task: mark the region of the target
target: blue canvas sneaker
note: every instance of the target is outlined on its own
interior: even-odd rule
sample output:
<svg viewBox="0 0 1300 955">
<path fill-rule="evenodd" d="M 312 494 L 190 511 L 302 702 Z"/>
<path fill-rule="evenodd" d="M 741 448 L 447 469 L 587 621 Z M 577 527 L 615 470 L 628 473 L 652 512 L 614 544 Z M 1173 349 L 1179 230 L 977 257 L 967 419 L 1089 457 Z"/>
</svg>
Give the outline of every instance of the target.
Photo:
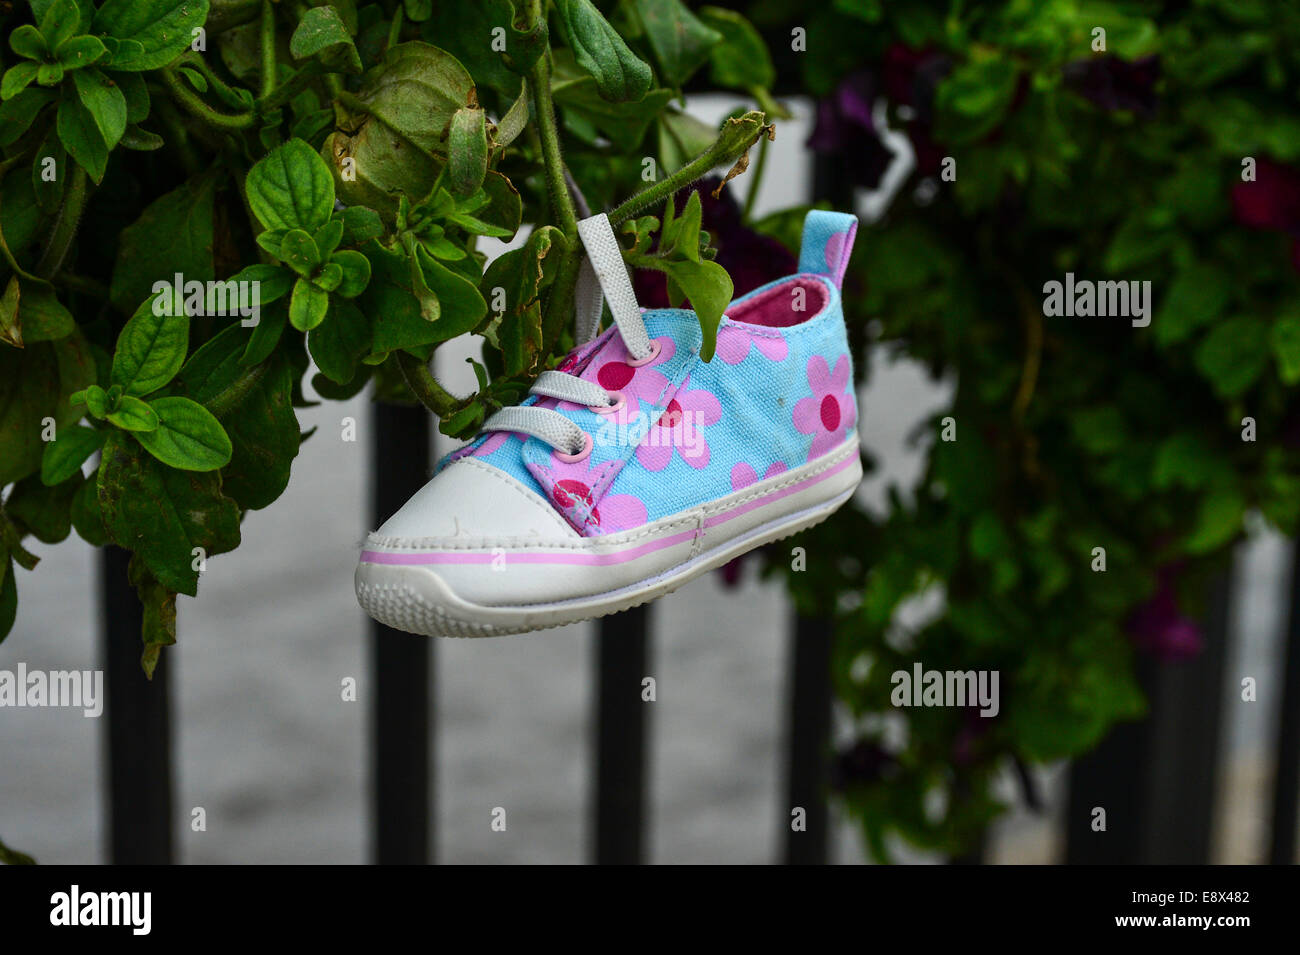
<svg viewBox="0 0 1300 955">
<path fill-rule="evenodd" d="M 733 302 L 722 319 L 713 360 L 700 359 L 702 336 L 695 313 L 682 309 L 640 310 L 608 218 L 599 214 L 578 224 L 586 252 L 577 298 L 580 344 L 558 370 L 541 373 L 522 405 L 495 413 L 469 445 L 445 457 L 433 479 L 366 541 L 354 579 L 360 604 L 373 618 L 398 629 L 427 635 L 488 636 L 559 626 L 623 610 L 660 596 L 747 551 L 822 521 L 849 500 L 861 477 L 854 382 L 839 290 L 858 224 L 852 215 L 813 210 L 805 220 L 798 273 L 763 286 Z M 597 335 L 603 297 L 615 323 Z"/>
</svg>

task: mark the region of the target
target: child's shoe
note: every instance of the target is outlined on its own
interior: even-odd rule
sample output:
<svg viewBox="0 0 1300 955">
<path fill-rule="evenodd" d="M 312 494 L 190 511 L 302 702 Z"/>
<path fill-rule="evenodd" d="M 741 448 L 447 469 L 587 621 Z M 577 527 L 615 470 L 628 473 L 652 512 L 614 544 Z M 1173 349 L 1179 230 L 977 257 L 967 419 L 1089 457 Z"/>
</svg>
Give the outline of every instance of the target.
<svg viewBox="0 0 1300 955">
<path fill-rule="evenodd" d="M 366 541 L 354 579 L 359 603 L 374 618 L 397 629 L 429 635 L 488 636 L 559 626 L 623 610 L 660 596 L 743 553 L 822 521 L 849 500 L 861 477 L 853 375 L 839 291 L 857 227 L 852 215 L 814 211 L 805 220 L 798 274 L 768 284 L 733 302 L 721 322 L 714 359 L 700 360 L 701 333 L 695 313 L 684 309 L 639 310 L 607 216 L 597 215 L 579 224 L 588 255 L 578 292 L 580 327 L 597 328 L 603 289 L 616 324 L 569 355 L 561 370 L 542 373 L 523 404 L 494 414 L 473 442 L 443 459 L 437 475 Z"/>
</svg>

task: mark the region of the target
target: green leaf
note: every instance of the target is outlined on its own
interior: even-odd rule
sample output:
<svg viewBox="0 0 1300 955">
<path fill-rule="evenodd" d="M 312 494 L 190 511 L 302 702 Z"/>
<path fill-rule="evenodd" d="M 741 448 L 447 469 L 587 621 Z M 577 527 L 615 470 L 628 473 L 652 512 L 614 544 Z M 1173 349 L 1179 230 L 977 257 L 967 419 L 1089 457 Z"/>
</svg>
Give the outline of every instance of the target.
<svg viewBox="0 0 1300 955">
<path fill-rule="evenodd" d="M 111 382 L 121 386 L 126 395 L 143 396 L 157 390 L 171 381 L 184 362 L 188 345 L 189 319 L 166 292 L 146 300 L 126 323 L 118 338 L 112 362 Z M 180 313 L 157 315 L 158 311 Z"/>
<path fill-rule="evenodd" d="M 1160 307 L 1153 318 L 1153 329 L 1157 342 L 1163 347 L 1185 340 L 1198 328 L 1218 318 L 1227 306 L 1231 295 L 1233 280 L 1224 270 L 1207 262 L 1197 261 L 1176 274 L 1163 297 Z"/>
<path fill-rule="evenodd" d="M 1210 492 L 1201 499 L 1195 524 L 1185 546 L 1192 554 L 1203 554 L 1213 551 L 1233 540 L 1240 532 L 1245 511 L 1245 502 L 1236 488 L 1226 488 Z"/>
<path fill-rule="evenodd" d="M 497 258 L 487 268 L 481 286 L 495 302 L 498 298 L 497 288 L 501 289 L 504 299 L 499 325 L 493 334 L 503 355 L 505 375 L 512 376 L 531 370 L 542 347 L 542 292 L 554 279 L 560 255 L 566 245 L 561 231 L 553 226 L 544 226 L 534 231 L 522 248 L 508 251 Z"/>
<path fill-rule="evenodd" d="M 141 658 L 141 666 L 146 678 L 152 679 L 162 647 L 176 644 L 176 593 L 163 586 L 149 571 L 146 563 L 134 555 L 128 565 L 128 579 L 136 591 L 142 607 L 142 625 L 141 636 L 143 647 Z"/>
<path fill-rule="evenodd" d="M 39 112 L 55 98 L 55 93 L 38 87 L 28 87 L 0 104 L 0 146 L 6 146 L 15 141 L 30 128 Z M 8 236 L 9 229 L 6 227 L 6 236 L 12 250 L 14 244 L 13 238 Z"/>
<path fill-rule="evenodd" d="M 676 284 L 690 302 L 698 317 L 703 335 L 700 355 L 705 362 L 711 360 L 716 344 L 717 331 L 722 315 L 732 299 L 734 287 L 731 278 L 723 267 L 712 261 L 704 260 L 698 262 L 669 261 L 662 264 L 672 282 Z"/>
<path fill-rule="evenodd" d="M 299 278 L 294 286 L 289 309 L 289 319 L 291 324 L 300 331 L 308 331 L 319 325 L 325 318 L 329 308 L 329 294 L 313 284 L 309 279 Z"/>
<path fill-rule="evenodd" d="M 481 108 L 462 108 L 455 113 L 451 121 L 449 136 L 449 183 L 452 193 L 459 196 L 470 196 L 482 186 L 487 170 L 489 148 L 486 127 L 486 115 Z"/>
<path fill-rule="evenodd" d="M 1075 440 L 1089 453 L 1099 455 L 1112 454 L 1122 449 L 1128 440 L 1123 414 L 1116 405 L 1105 405 L 1100 407 L 1079 411 L 1071 415 L 1070 422 Z"/>
<path fill-rule="evenodd" d="M 332 214 L 335 200 L 334 182 L 324 161 L 307 143 L 299 139 L 292 139 L 273 150 L 249 171 L 246 184 L 249 206 L 266 229 L 302 229 L 311 234 L 327 222 Z"/>
<path fill-rule="evenodd" d="M 320 263 L 321 259 L 320 252 L 311 236 L 303 229 L 290 229 L 282 239 L 278 255 L 281 260 L 300 276 L 309 277 Z"/>
<path fill-rule="evenodd" d="M 267 307 L 263 307 L 241 359 L 241 364 L 248 367 L 261 363 L 272 353 L 280 339 L 288 319 L 288 307 L 282 299 Z"/>
<path fill-rule="evenodd" d="M 16 96 L 28 86 L 38 76 L 39 67 L 36 63 L 29 61 L 22 61 L 6 70 L 0 82 L 0 98 L 7 101 Z"/>
<path fill-rule="evenodd" d="M 60 339 L 73 333 L 77 327 L 72 315 L 58 300 L 52 289 L 38 282 L 21 280 L 15 274 L 10 279 L 0 303 L 0 341 L 16 347 L 23 347 L 25 343 Z"/>
<path fill-rule="evenodd" d="M 189 47 L 192 41 L 194 28 L 203 26 L 209 12 L 209 0 L 107 0 L 95 15 L 90 32 L 111 37 L 119 43 L 107 65 L 114 70 L 135 72 L 160 68 L 168 64 Z"/>
<path fill-rule="evenodd" d="M 356 301 L 358 306 L 370 319 L 372 332 L 369 363 L 379 363 L 391 350 L 414 349 L 444 340 L 440 326 L 438 301 L 425 283 L 425 275 L 418 262 L 402 251 L 389 250 L 372 239 L 364 248 L 364 253 L 370 262 L 372 275 L 366 289 Z M 432 302 L 421 302 L 421 296 L 432 297 Z M 433 318 L 426 318 L 426 309 L 432 309 Z"/>
<path fill-rule="evenodd" d="M 148 118 L 150 110 L 150 97 L 144 77 L 137 73 L 117 73 L 113 78 L 118 84 L 127 102 L 127 119 L 129 123 L 138 124 Z"/>
<path fill-rule="evenodd" d="M 331 258 L 331 263 L 340 266 L 343 275 L 342 280 L 336 291 L 338 295 L 347 299 L 354 298 L 362 293 L 370 280 L 371 273 L 370 262 L 362 253 L 351 249 L 335 253 Z"/>
<path fill-rule="evenodd" d="M 393 47 L 385 57 L 380 68 L 368 74 L 358 94 L 368 113 L 384 125 L 427 153 L 446 155 L 446 131 L 454 113 L 471 102 L 474 94 L 473 78 L 449 52 L 428 44 L 412 41 Z"/>
<path fill-rule="evenodd" d="M 219 421 L 203 406 L 188 398 L 174 396 L 155 399 L 149 403 L 158 418 L 156 430 L 132 432 L 134 436 L 148 452 L 164 464 L 177 469 L 200 472 L 210 471 L 222 467 L 230 461 L 232 449 L 230 439 Z"/>
<path fill-rule="evenodd" d="M 345 228 L 344 223 L 341 217 L 334 217 L 314 233 L 312 237 L 321 257 L 327 260 L 338 247 L 342 239 Z"/>
<path fill-rule="evenodd" d="M 351 37 L 338 12 L 330 5 L 311 7 L 303 15 L 290 40 L 290 51 L 295 59 L 318 57 L 323 65 L 335 72 L 361 73 L 361 60 Z"/>
<path fill-rule="evenodd" d="M 632 153 L 638 149 L 648 127 L 673 97 L 671 90 L 658 89 L 648 92 L 641 101 L 634 103 L 622 103 L 608 102 L 600 96 L 594 80 L 589 78 L 566 84 L 555 92 L 555 101 L 567 110 L 571 110 L 606 136 L 615 148 L 625 153 Z"/>
<path fill-rule="evenodd" d="M 155 282 L 161 279 L 170 283 L 177 272 L 187 281 L 206 282 L 215 278 L 213 257 L 215 176 L 200 176 L 157 198 L 147 206 L 136 221 L 122 230 L 110 290 L 110 299 L 121 311 L 130 312 L 153 291 Z"/>
<path fill-rule="evenodd" d="M 135 151 L 155 151 L 162 148 L 164 141 L 162 137 L 133 125 L 128 125 L 119 144 L 124 148 Z M 134 74 L 122 74 L 126 75 L 136 75 Z"/>
<path fill-rule="evenodd" d="M 1016 61 L 1009 57 L 991 54 L 984 58 L 964 63 L 952 71 L 938 87 L 935 98 L 936 122 L 935 139 L 942 142 L 967 143 L 983 138 L 1001 122 L 1013 102 L 1018 80 Z"/>
<path fill-rule="evenodd" d="M 101 40 L 93 36 L 84 35 L 70 38 L 62 43 L 55 52 L 60 64 L 68 71 L 78 71 L 102 59 L 107 53 L 107 49 Z M 125 76 L 136 74 L 119 74 Z"/>
<path fill-rule="evenodd" d="M 41 63 L 37 69 L 37 82 L 44 86 L 56 86 L 61 83 L 65 73 L 64 67 L 59 63 Z"/>
<path fill-rule="evenodd" d="M 14 567 L 7 554 L 0 554 L 0 644 L 9 635 L 16 619 L 17 605 L 17 597 Z M 8 864 L 33 864 L 31 857 L 12 851 L 0 843 L 0 860 Z"/>
<path fill-rule="evenodd" d="M 1274 356 L 1277 363 L 1279 376 L 1283 383 L 1288 386 L 1300 383 L 1300 315 L 1290 313 L 1278 319 L 1272 327 L 1271 334 L 1271 343 Z"/>
<path fill-rule="evenodd" d="M 270 360 L 267 368 L 236 405 L 222 415 L 221 421 L 231 441 L 232 451 L 230 462 L 221 470 L 223 491 L 245 509 L 262 508 L 278 498 L 288 484 L 291 462 L 298 453 L 300 430 L 292 407 L 293 367 L 286 356 L 276 356 Z M 231 326 L 218 334 L 193 355 L 181 372 L 187 391 L 198 402 L 208 402 L 232 385 L 247 369 L 242 357 L 245 335 L 239 326 Z M 285 310 L 278 306 L 282 325 Z"/>
<path fill-rule="evenodd" d="M 44 419 L 53 417 L 56 437 L 61 429 L 70 428 L 83 416 L 83 409 L 72 405 L 69 400 L 71 395 L 88 387 L 95 379 L 94 361 L 85 339 L 78 333 L 56 341 L 31 344 L 20 350 L 0 345 L 0 486 L 6 485 L 37 471 L 41 466 L 46 443 L 43 439 Z"/>
<path fill-rule="evenodd" d="M 127 118 L 127 105 L 123 91 L 98 69 L 91 68 L 73 72 L 74 84 L 81 102 L 92 115 L 107 147 L 111 150 L 117 144 L 126 128 Z"/>
<path fill-rule="evenodd" d="M 722 41 L 723 36 L 702 22 L 679 0 L 636 0 L 635 5 L 663 74 L 668 83 L 674 86 L 682 86 L 694 71 L 709 59 L 711 49 Z"/>
<path fill-rule="evenodd" d="M 201 547 L 209 557 L 237 548 L 240 538 L 238 506 L 222 492 L 219 474 L 175 470 L 145 453 L 132 437 L 116 431 L 107 440 L 99 473 L 99 501 L 104 524 L 116 543 L 134 550 L 160 582 L 169 589 L 192 596 L 196 594 L 198 572 L 193 567 L 193 547 Z"/>
<path fill-rule="evenodd" d="M 476 285 L 460 274 L 449 269 L 434 258 L 422 247 L 416 247 L 415 255 L 427 287 L 437 296 L 443 313 L 437 324 L 438 337 L 434 341 L 444 341 L 472 330 L 486 314 L 487 306 Z"/>
<path fill-rule="evenodd" d="M 83 392 L 84 403 L 89 413 L 94 417 L 105 420 L 111 409 L 113 402 L 111 402 L 106 391 L 97 384 L 92 384 Z M 82 403 L 78 400 L 78 395 L 73 394 L 72 399 L 74 405 Z"/>
<path fill-rule="evenodd" d="M 102 181 L 106 167 L 109 151 L 95 117 L 80 101 L 66 98 L 58 106 L 56 125 L 59 139 L 68 152 L 87 173 L 96 184 Z"/>
<path fill-rule="evenodd" d="M 82 426 L 72 426 L 56 432 L 56 439 L 46 444 L 42 459 L 40 474 L 42 482 L 49 486 L 60 484 L 79 471 L 85 461 L 102 447 L 106 435 L 105 431 Z"/>
<path fill-rule="evenodd" d="M 80 22 L 81 12 L 77 0 L 53 0 L 44 10 L 39 19 L 40 32 L 43 37 L 48 50 L 57 50 L 62 43 L 77 33 Z"/>
<path fill-rule="evenodd" d="M 5 504 L 6 515 L 26 529 L 41 542 L 49 544 L 59 543 L 67 537 L 71 529 L 70 508 L 73 497 L 84 481 L 79 471 L 72 478 L 54 486 L 46 486 L 37 475 L 32 475 L 15 484 Z"/>
<path fill-rule="evenodd" d="M 44 63 L 50 50 L 48 42 L 41 32 L 36 26 L 29 24 L 22 24 L 14 29 L 9 38 L 9 44 L 15 53 L 24 58 Z"/>
<path fill-rule="evenodd" d="M 1223 398 L 1233 398 L 1242 394 L 1252 386 L 1267 366 L 1270 348 L 1268 325 L 1258 319 L 1247 317 L 1239 317 L 1217 323 L 1196 348 L 1195 359 L 1197 367 Z"/>
<path fill-rule="evenodd" d="M 717 32 L 723 39 L 710 49 L 710 75 L 713 82 L 723 87 L 747 90 L 755 87 L 770 88 L 775 84 L 775 70 L 765 43 L 755 27 L 740 13 L 720 7 L 706 5 L 697 12 L 703 23 Z"/>
<path fill-rule="evenodd" d="M 345 384 L 355 377 L 359 361 L 369 351 L 372 331 L 366 316 L 352 303 L 344 301 L 335 303 L 331 309 L 329 319 L 310 331 L 307 341 L 309 352 L 322 374 L 337 384 Z"/>
<path fill-rule="evenodd" d="M 680 216 L 672 220 L 671 225 L 664 227 L 663 240 L 665 244 L 663 251 L 671 255 L 680 255 L 695 263 L 700 263 L 699 241 L 702 218 L 702 207 L 699 190 L 691 192 L 687 203 Z"/>
<path fill-rule="evenodd" d="M 128 395 L 123 395 L 116 410 L 107 415 L 107 421 L 119 428 L 133 432 L 150 432 L 157 429 L 160 422 L 158 416 L 152 407 L 141 399 Z"/>
<path fill-rule="evenodd" d="M 342 213 L 345 239 L 349 245 L 358 245 L 371 238 L 378 238 L 383 235 L 384 231 L 382 220 L 375 210 L 362 206 L 348 206 Z"/>
<path fill-rule="evenodd" d="M 81 538 L 94 547 L 101 547 L 110 543 L 110 538 L 103 522 L 98 501 L 97 472 L 80 484 L 72 499 L 70 507 L 70 516 L 73 527 Z"/>
<path fill-rule="evenodd" d="M 244 268 L 228 281 L 239 283 L 257 283 L 258 301 L 259 306 L 264 306 L 278 300 L 290 292 L 296 279 L 294 273 L 280 265 L 262 264 L 254 264 Z"/>
<path fill-rule="evenodd" d="M 578 65 L 592 76 L 601 97 L 612 102 L 640 101 L 650 88 L 653 77 L 649 66 L 632 52 L 613 27 L 589 0 L 557 0 L 554 4 L 564 42 L 572 49 Z"/>
</svg>

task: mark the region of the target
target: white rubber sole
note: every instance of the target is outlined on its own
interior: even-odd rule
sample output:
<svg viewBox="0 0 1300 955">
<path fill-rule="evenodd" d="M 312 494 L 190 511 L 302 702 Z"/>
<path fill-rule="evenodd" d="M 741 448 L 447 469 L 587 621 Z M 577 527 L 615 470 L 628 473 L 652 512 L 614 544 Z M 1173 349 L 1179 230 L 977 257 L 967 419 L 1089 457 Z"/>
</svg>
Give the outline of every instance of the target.
<svg viewBox="0 0 1300 955">
<path fill-rule="evenodd" d="M 523 605 L 482 605 L 465 600 L 452 591 L 434 566 L 361 562 L 355 574 L 356 595 L 361 606 L 372 618 L 395 629 L 428 636 L 478 637 L 506 635 L 558 627 L 623 611 L 668 594 L 694 579 L 748 551 L 789 536 L 823 521 L 851 499 L 862 473 L 855 441 L 844 478 L 831 484 L 833 495 L 791 512 L 775 514 L 772 519 L 724 540 L 655 576 L 611 591 L 561 601 Z M 852 481 L 848 489 L 837 490 L 847 481 Z"/>
</svg>

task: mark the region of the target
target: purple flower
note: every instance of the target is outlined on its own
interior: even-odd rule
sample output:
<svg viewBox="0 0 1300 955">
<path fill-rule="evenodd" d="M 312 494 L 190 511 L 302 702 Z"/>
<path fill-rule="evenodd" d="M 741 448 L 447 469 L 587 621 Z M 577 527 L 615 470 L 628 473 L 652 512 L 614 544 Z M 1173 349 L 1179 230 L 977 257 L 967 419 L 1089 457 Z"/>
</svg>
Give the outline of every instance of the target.
<svg viewBox="0 0 1300 955">
<path fill-rule="evenodd" d="M 1170 564 L 1157 571 L 1158 583 L 1154 595 L 1135 610 L 1127 622 L 1126 629 L 1138 649 L 1160 659 L 1168 661 L 1191 658 L 1202 652 L 1204 642 L 1199 626 L 1180 612 L 1174 589 L 1179 564 Z"/>
<path fill-rule="evenodd" d="M 871 190 L 877 188 L 884 173 L 892 161 L 894 155 L 884 144 L 872 120 L 872 108 L 876 95 L 874 78 L 870 73 L 860 72 L 847 77 L 831 95 L 818 101 L 815 126 L 806 144 L 812 151 L 838 156 L 843 161 L 849 181 Z"/>
<path fill-rule="evenodd" d="M 1127 61 L 1113 55 L 1093 57 L 1068 64 L 1063 71 L 1067 83 L 1082 96 L 1105 110 L 1126 110 L 1148 117 L 1154 115 L 1158 102 L 1154 87 L 1162 72 L 1158 56 L 1150 56 L 1131 61 Z"/>
<path fill-rule="evenodd" d="M 842 791 L 852 786 L 863 785 L 879 781 L 897 765 L 897 759 L 877 743 L 863 739 L 837 754 L 831 766 L 830 781 L 833 790 Z"/>
</svg>

